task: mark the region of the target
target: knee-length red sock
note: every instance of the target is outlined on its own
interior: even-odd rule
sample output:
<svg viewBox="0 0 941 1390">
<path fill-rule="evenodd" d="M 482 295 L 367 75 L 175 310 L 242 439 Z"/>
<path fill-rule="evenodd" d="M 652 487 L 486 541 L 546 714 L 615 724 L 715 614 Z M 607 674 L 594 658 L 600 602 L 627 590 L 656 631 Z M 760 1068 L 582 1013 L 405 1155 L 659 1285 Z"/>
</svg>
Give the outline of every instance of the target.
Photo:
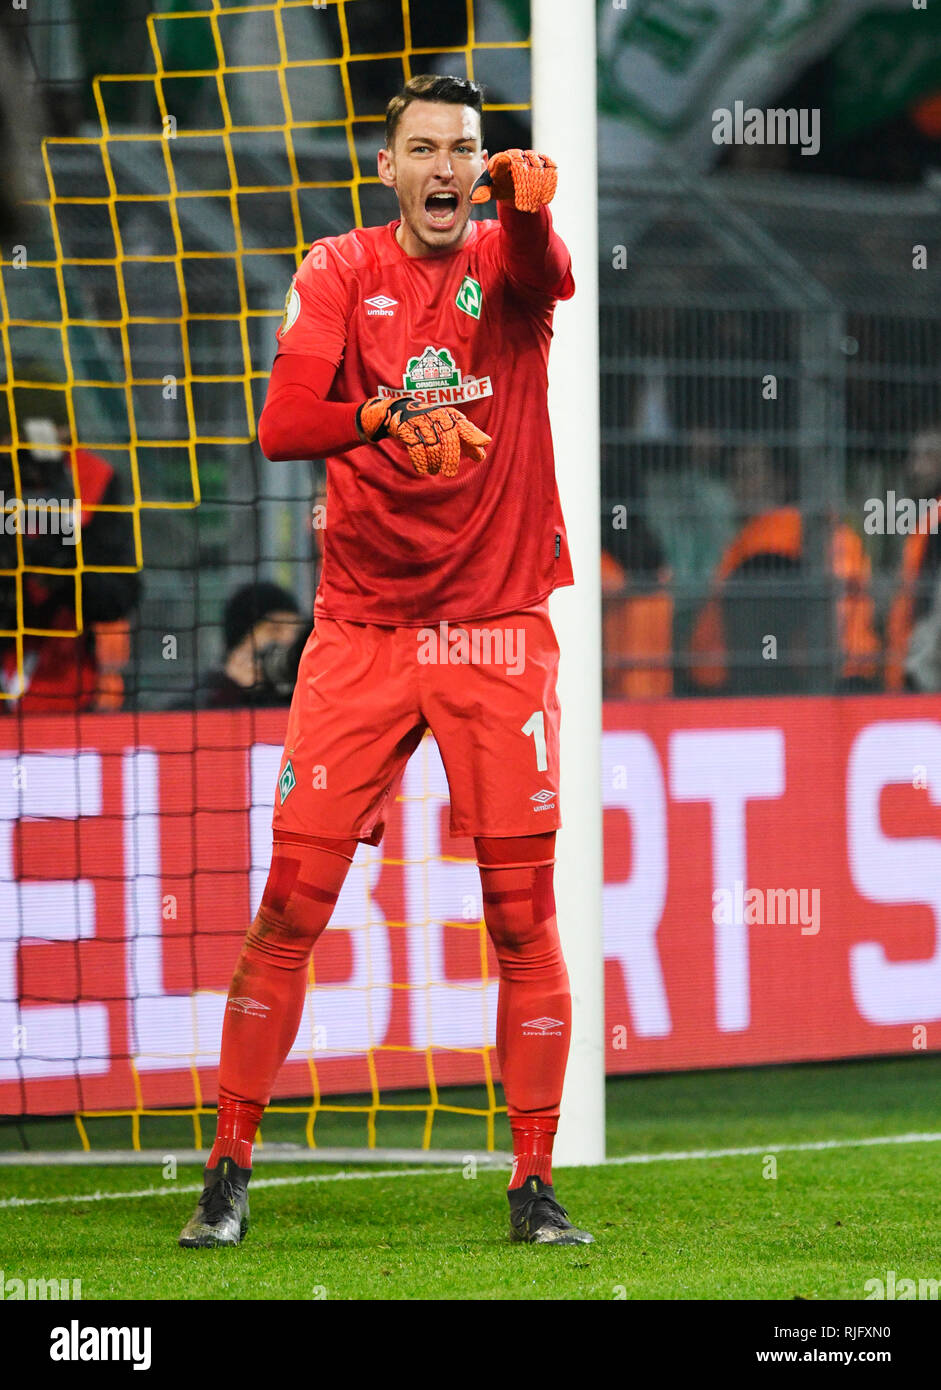
<svg viewBox="0 0 941 1390">
<path fill-rule="evenodd" d="M 276 839 L 268 880 L 259 910 L 248 932 L 229 991 L 224 1020 L 219 1075 L 219 1099 L 216 1137 L 207 1166 L 212 1168 L 227 1155 L 243 1168 L 251 1167 L 253 1141 L 277 1075 L 296 1038 L 307 992 L 308 964 L 314 944 L 327 925 L 351 863 L 357 841 L 286 837 Z"/>
<path fill-rule="evenodd" d="M 571 1036 L 571 1001 L 568 977 L 559 941 L 552 882 L 554 833 L 541 836 L 478 840 L 477 848 L 483 892 L 484 916 L 500 966 L 496 1048 L 507 1104 L 514 1154 L 510 1188 L 520 1187 L 532 1174 L 551 1184 L 551 1157 Z"/>
</svg>

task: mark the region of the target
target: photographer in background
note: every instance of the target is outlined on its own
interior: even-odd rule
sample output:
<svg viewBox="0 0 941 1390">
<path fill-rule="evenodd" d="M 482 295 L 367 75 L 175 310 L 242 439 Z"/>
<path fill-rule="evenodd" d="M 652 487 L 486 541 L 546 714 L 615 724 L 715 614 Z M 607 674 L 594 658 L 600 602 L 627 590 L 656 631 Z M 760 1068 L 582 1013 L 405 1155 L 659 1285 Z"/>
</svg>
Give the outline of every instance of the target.
<svg viewBox="0 0 941 1390">
<path fill-rule="evenodd" d="M 223 621 L 225 652 L 222 666 L 209 672 L 197 690 L 195 705 L 201 709 L 214 709 L 289 705 L 296 680 L 300 657 L 313 626 L 312 622 L 302 620 L 298 604 L 289 592 L 272 583 L 262 582 L 243 586 L 230 596 L 225 606 Z"/>
<path fill-rule="evenodd" d="M 49 372 L 38 363 L 24 363 L 17 375 L 20 381 L 36 385 L 15 385 L 12 393 L 16 427 L 19 492 L 14 467 L 13 431 L 7 391 L 0 391 L 0 490 L 3 508 L 0 529 L 0 634 L 0 668 L 0 687 L 8 697 L 0 701 L 0 716 L 17 712 L 64 712 L 119 709 L 124 701 L 123 671 L 130 653 L 128 616 L 139 599 L 138 573 L 84 571 L 77 582 L 79 539 L 84 566 L 134 566 L 135 560 L 130 513 L 94 511 L 94 507 L 125 502 L 115 470 L 103 458 L 71 445 L 64 389 L 54 389 Z M 18 536 L 22 543 L 22 623 L 18 622 L 17 599 Z M 24 630 L 22 672 L 18 665 L 16 631 Z M 77 601 L 80 605 L 82 632 L 78 632 Z M 82 506 L 74 504 L 77 489 Z"/>
</svg>

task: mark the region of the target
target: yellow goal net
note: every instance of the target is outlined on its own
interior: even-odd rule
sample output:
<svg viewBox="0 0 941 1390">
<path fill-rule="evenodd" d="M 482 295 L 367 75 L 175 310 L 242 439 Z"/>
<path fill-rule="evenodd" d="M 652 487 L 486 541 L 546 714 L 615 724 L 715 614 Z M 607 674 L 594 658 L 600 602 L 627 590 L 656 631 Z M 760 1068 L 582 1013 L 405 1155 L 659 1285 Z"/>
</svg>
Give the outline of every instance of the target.
<svg viewBox="0 0 941 1390">
<path fill-rule="evenodd" d="M 489 148 L 526 139 L 529 107 L 528 0 L 296 0 L 242 5 L 215 0 L 200 9 L 170 3 L 146 17 L 147 59 L 140 72 L 95 76 L 92 86 L 98 128 L 41 142 L 48 196 L 29 207 L 27 229 L 0 255 L 0 456 L 9 461 L 0 554 L 0 648 L 8 653 L 0 716 L 0 882 L 0 1111 L 23 1115 L 73 1114 L 83 1149 L 95 1149 L 96 1121 L 119 1121 L 132 1148 L 146 1143 L 150 1119 L 185 1118 L 197 1148 L 206 1145 L 225 984 L 264 878 L 282 711 L 187 714 L 200 656 L 198 633 L 162 688 L 159 683 L 185 594 L 193 630 L 237 576 L 229 566 L 245 535 L 250 573 L 296 578 L 314 552 L 297 557 L 295 518 L 310 511 L 303 463 L 289 484 L 261 458 L 254 437 L 288 282 L 313 240 L 397 215 L 374 170 L 387 99 L 417 71 L 451 72 L 483 83 Z M 365 1147 L 382 1143 L 384 1114 L 418 1117 L 417 1146 L 432 1149 L 448 1114 L 473 1120 L 479 1148 L 493 1149 L 500 1099 L 491 1066 L 496 989 L 471 848 L 446 835 L 447 782 L 430 738 L 414 757 L 397 803 L 397 824 L 381 849 L 359 854 L 337 916 L 312 964 L 308 1012 L 268 1122 L 291 1123 L 293 1140 L 315 1148 L 327 1114 L 358 1118 Z M 141 617 L 128 630 L 136 676 L 108 713 L 45 717 L 20 708 L 36 643 L 87 634 L 84 599 L 90 573 L 138 573 Z M 67 558 L 36 560 L 28 527 L 18 525 L 30 485 L 21 462 L 60 448 L 82 524 Z M 66 620 L 30 617 L 31 586 L 68 570 Z M 109 511 L 126 527 L 122 561 L 96 556 L 86 538 Z M 100 460 L 120 486 L 110 500 L 88 491 L 87 456 Z M 53 830 L 71 844 L 50 869 Z"/>
</svg>

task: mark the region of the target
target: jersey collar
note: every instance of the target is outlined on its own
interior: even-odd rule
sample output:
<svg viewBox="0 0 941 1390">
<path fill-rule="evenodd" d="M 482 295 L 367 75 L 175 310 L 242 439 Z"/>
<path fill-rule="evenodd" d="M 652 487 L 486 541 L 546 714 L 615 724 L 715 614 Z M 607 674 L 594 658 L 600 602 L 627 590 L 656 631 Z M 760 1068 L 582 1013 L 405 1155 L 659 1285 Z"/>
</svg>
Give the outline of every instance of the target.
<svg viewBox="0 0 941 1390">
<path fill-rule="evenodd" d="M 445 261 L 462 253 L 466 253 L 476 242 L 478 235 L 478 222 L 472 218 L 470 222 L 471 232 L 463 244 L 451 251 L 428 257 L 410 256 L 397 241 L 396 232 L 403 219 L 399 218 L 387 224 L 389 235 L 397 253 L 403 260 L 423 262 Z"/>
</svg>

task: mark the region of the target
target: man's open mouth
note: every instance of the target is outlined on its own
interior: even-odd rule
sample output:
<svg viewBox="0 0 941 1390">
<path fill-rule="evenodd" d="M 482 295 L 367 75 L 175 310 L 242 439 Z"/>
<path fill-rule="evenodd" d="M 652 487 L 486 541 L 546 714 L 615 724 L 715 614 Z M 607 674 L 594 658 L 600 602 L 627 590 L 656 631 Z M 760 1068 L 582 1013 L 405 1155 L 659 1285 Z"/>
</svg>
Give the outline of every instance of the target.
<svg viewBox="0 0 941 1390">
<path fill-rule="evenodd" d="M 460 202 L 459 196 L 454 192 L 439 192 L 430 194 L 426 199 L 425 204 L 426 214 L 431 225 L 439 230 L 448 230 L 454 225 Z"/>
</svg>

